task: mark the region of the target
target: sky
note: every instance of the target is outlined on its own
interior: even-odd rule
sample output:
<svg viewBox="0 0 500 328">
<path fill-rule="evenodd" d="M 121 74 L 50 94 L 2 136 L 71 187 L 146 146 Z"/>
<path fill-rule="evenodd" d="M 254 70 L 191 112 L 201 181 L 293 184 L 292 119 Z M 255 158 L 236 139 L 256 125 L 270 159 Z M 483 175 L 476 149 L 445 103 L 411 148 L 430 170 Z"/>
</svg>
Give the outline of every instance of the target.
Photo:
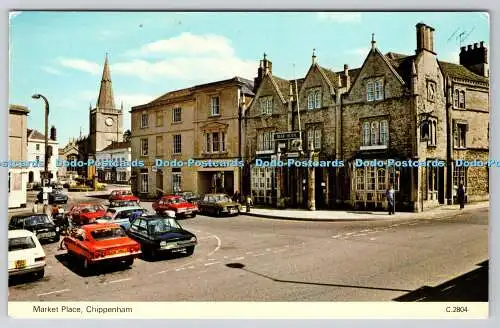
<svg viewBox="0 0 500 328">
<path fill-rule="evenodd" d="M 382 53 L 393 52 L 413 55 L 416 47 L 416 24 L 422 22 L 435 28 L 434 46 L 440 60 L 458 63 L 461 42 L 458 34 L 466 37 L 462 45 L 483 41 L 489 46 L 489 15 L 482 12 L 235 12 L 31 12 L 10 13 L 10 74 L 9 103 L 27 106 L 30 110 L 27 127 L 44 132 L 44 106 L 42 101 L 30 98 L 35 93 L 40 93 L 48 98 L 50 105 L 49 124 L 56 127 L 60 148 L 72 137 L 87 134 L 89 129 L 88 106 L 95 107 L 106 53 L 108 54 L 116 106 L 124 104 L 124 129 L 130 128 L 130 107 L 146 103 L 167 92 L 199 84 L 239 76 L 253 80 L 257 72 L 258 64 L 264 52 L 273 64 L 273 75 L 290 79 L 304 76 L 310 67 L 313 48 L 321 66 L 341 72 L 345 63 L 351 68 L 360 67 L 369 51 L 371 38 L 374 32 L 377 46 Z"/>
</svg>

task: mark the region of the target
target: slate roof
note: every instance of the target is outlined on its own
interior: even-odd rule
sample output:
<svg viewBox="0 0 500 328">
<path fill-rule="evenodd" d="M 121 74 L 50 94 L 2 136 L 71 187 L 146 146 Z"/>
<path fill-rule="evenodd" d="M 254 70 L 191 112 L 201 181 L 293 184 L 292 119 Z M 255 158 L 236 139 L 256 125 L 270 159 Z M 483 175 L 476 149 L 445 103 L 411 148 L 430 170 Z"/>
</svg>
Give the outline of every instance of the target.
<svg viewBox="0 0 500 328">
<path fill-rule="evenodd" d="M 464 66 L 448 62 L 438 61 L 441 68 L 444 74 L 455 78 L 485 83 L 489 84 L 489 78 L 481 76 L 469 70 Z"/>
<path fill-rule="evenodd" d="M 27 129 L 27 137 L 28 139 L 45 140 L 45 135 L 34 129 Z M 49 140 L 54 141 L 56 141 L 50 138 L 49 139 Z"/>
<path fill-rule="evenodd" d="M 131 143 L 129 142 L 114 142 L 112 143 L 100 151 L 105 151 L 119 149 L 125 149 L 131 147 Z"/>
</svg>

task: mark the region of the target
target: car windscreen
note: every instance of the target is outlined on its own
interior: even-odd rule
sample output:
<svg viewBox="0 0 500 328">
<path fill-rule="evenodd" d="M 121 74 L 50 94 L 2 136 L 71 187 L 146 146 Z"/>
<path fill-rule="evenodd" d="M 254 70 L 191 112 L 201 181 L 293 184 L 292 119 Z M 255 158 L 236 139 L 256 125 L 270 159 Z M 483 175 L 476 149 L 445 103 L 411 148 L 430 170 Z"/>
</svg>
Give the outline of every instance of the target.
<svg viewBox="0 0 500 328">
<path fill-rule="evenodd" d="M 36 248 L 36 245 L 31 236 L 26 237 L 10 238 L 9 239 L 9 251 L 13 251 Z"/>
<path fill-rule="evenodd" d="M 149 221 L 148 227 L 150 236 L 151 235 L 159 235 L 173 231 L 180 230 L 182 230 L 181 226 L 179 225 L 175 219 L 171 218 L 157 218 L 159 219 L 154 219 Z"/>
<path fill-rule="evenodd" d="M 33 226 L 43 224 L 51 223 L 50 219 L 45 215 L 34 215 L 32 216 L 26 217 L 20 220 L 25 223 L 23 224 L 26 226 Z"/>
<path fill-rule="evenodd" d="M 185 203 L 186 201 L 185 199 L 178 197 L 177 198 L 173 198 L 170 200 L 172 204 L 174 204 Z"/>
<path fill-rule="evenodd" d="M 215 195 L 214 197 L 216 202 L 227 202 L 231 201 L 229 197 L 226 195 Z"/>
<path fill-rule="evenodd" d="M 123 230 L 119 227 L 114 228 L 98 229 L 91 232 L 91 234 L 94 240 L 103 240 L 119 238 L 126 237 L 126 235 Z"/>
</svg>

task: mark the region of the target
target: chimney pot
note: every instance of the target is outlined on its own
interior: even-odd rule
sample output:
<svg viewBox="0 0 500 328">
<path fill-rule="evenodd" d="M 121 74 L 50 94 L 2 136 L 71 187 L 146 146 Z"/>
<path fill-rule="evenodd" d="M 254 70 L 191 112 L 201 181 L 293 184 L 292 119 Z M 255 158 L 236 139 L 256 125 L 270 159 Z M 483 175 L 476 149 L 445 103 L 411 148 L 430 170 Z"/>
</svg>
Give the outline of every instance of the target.
<svg viewBox="0 0 500 328">
<path fill-rule="evenodd" d="M 461 47 L 461 52 L 466 52 L 466 47 L 464 46 Z"/>
<path fill-rule="evenodd" d="M 472 50 L 472 45 L 468 45 L 467 48 L 467 50 Z"/>
<path fill-rule="evenodd" d="M 478 43 L 474 43 L 474 49 L 477 49 L 478 47 Z"/>
<path fill-rule="evenodd" d="M 344 64 L 344 71 L 348 70 L 348 64 Z"/>
<path fill-rule="evenodd" d="M 484 48 L 484 41 L 481 41 L 480 44 L 480 48 Z"/>
</svg>

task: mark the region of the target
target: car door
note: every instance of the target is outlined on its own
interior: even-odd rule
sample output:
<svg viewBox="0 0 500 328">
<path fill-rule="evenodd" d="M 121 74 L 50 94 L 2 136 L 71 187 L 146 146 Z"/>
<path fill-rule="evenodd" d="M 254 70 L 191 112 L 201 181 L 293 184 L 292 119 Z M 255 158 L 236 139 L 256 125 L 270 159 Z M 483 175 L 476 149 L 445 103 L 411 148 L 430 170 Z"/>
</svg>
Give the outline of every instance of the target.
<svg viewBox="0 0 500 328">
<path fill-rule="evenodd" d="M 19 229 L 20 228 L 19 225 L 20 219 L 17 217 L 12 217 L 10 221 L 9 220 L 9 225 L 8 229 L 11 230 Z"/>
</svg>

